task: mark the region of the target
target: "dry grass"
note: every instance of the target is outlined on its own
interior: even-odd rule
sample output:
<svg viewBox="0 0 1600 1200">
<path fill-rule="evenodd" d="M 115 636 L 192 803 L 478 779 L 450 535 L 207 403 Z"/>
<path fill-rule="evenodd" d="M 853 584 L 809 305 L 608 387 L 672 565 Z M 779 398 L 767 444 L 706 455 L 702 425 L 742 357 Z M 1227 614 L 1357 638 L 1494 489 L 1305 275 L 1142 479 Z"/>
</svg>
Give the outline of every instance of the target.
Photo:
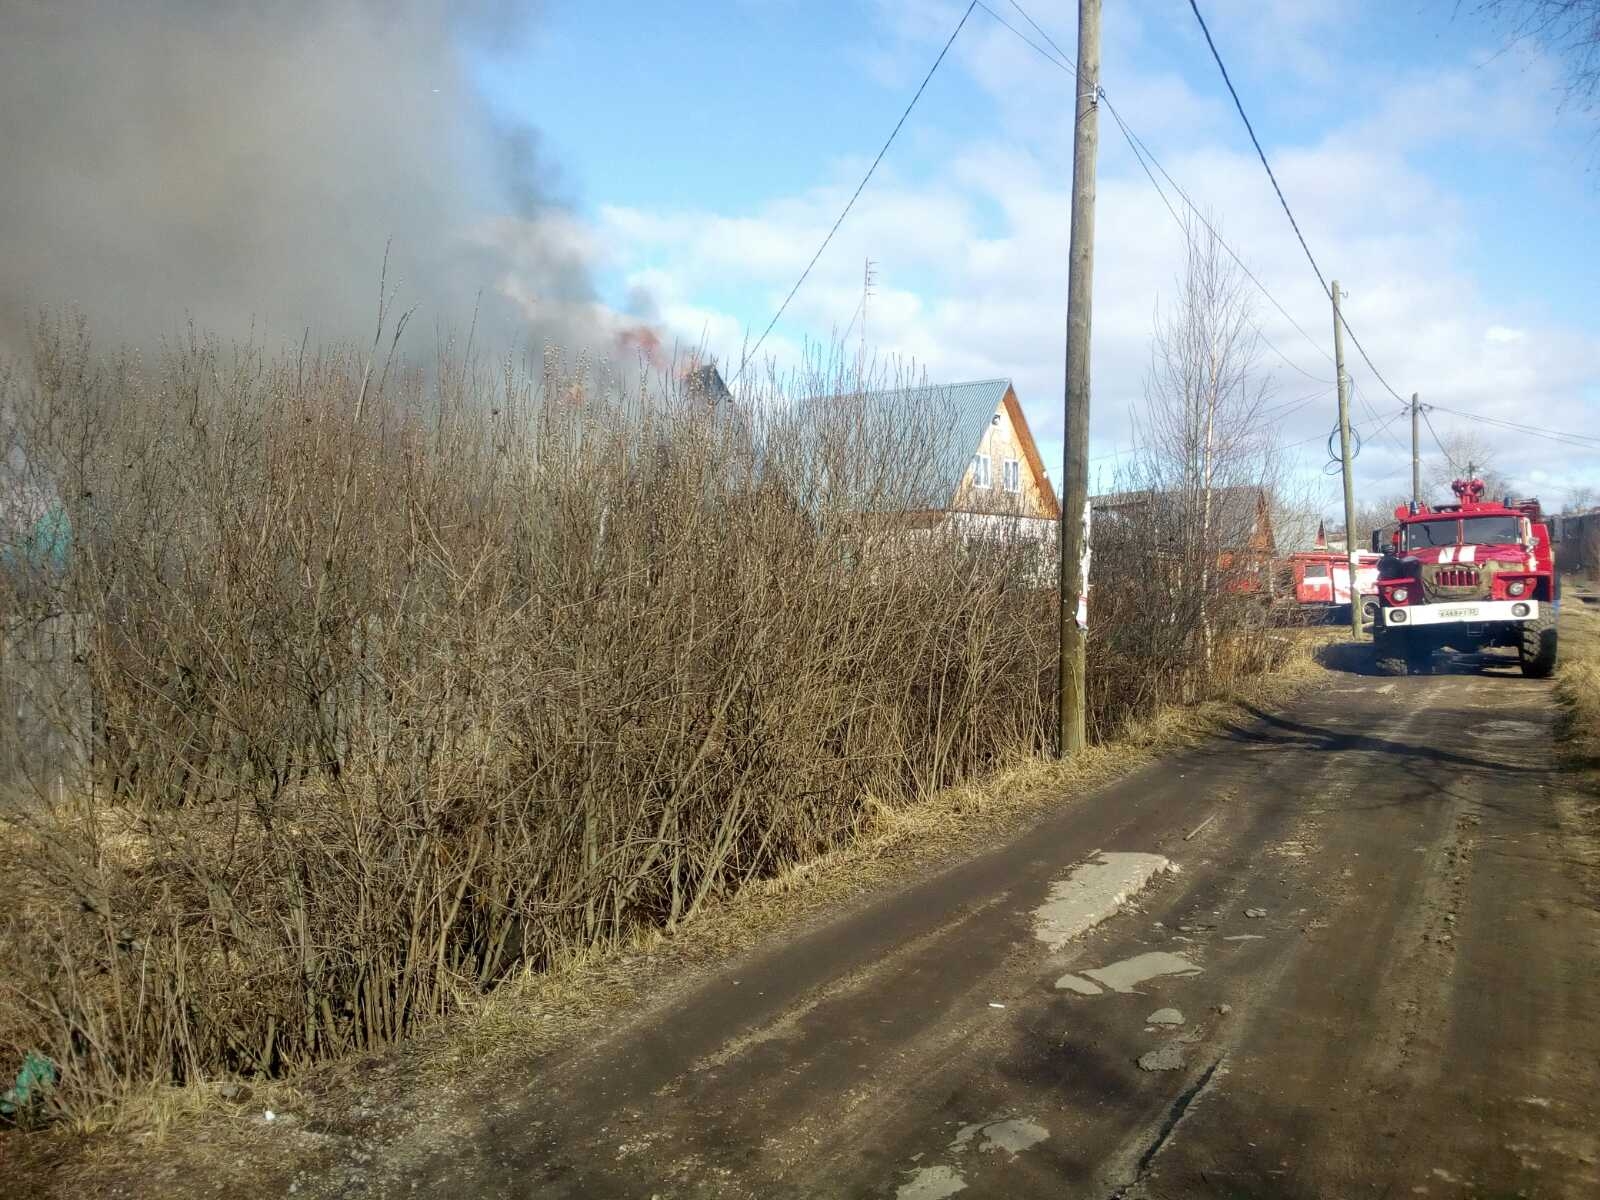
<svg viewBox="0 0 1600 1200">
<path fill-rule="evenodd" d="M 1592 766 L 1600 766 L 1600 607 L 1585 605 L 1570 593 L 1564 603 L 1560 626 L 1560 657 L 1556 679 L 1556 693 L 1565 710 L 1561 735 L 1570 753 L 1579 761 Z"/>
</svg>

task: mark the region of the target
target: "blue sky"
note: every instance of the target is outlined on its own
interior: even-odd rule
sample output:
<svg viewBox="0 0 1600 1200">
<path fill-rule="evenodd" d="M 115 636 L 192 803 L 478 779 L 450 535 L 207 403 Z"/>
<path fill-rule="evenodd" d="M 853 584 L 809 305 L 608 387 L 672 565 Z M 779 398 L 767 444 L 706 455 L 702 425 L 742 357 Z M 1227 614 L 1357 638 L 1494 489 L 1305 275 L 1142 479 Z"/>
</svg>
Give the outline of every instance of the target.
<svg viewBox="0 0 1600 1200">
<path fill-rule="evenodd" d="M 1583 115 L 1560 110 L 1560 65 L 1451 4 L 1217 0 L 1201 5 L 1319 263 L 1349 291 L 1346 313 L 1393 387 L 1452 409 L 1600 435 L 1600 308 L 1592 300 L 1600 249 L 1600 155 Z M 672 337 L 737 361 L 743 338 L 762 329 L 827 230 L 965 7 L 962 3 L 745 1 L 683 5 L 552 3 L 516 53 L 477 57 L 473 74 L 498 114 L 537 127 L 557 192 L 590 231 L 603 300 L 618 309 L 647 305 Z M 878 354 L 913 359 L 933 380 L 1012 376 L 1050 463 L 1059 462 L 1071 80 L 978 8 L 858 205 L 762 351 L 785 363 L 853 318 L 865 256 L 880 264 L 867 337 Z M 1313 396 L 1281 418 L 1284 443 L 1316 437 L 1332 423 L 1331 316 L 1228 99 L 1185 2 L 1107 5 L 1102 82 L 1113 103 L 1316 343 L 1314 347 L 1258 293 L 1256 320 L 1298 371 L 1267 351 L 1262 365 L 1280 403 Z M 1140 402 L 1154 309 L 1171 293 L 1182 238 L 1106 115 L 1102 115 L 1096 285 L 1093 452 L 1104 472 L 1128 443 L 1129 411 Z M 1442 411 L 1433 420 L 1443 435 L 1475 429 L 1519 487 L 1560 502 L 1564 489 L 1600 482 L 1595 453 L 1514 434 L 1485 438 L 1487 427 Z M 1408 452 L 1382 434 L 1369 441 L 1357 478 L 1366 492 L 1403 490 Z M 1350 349 L 1357 419 L 1369 429 L 1400 407 Z M 1072 55 L 1076 5 L 1033 0 L 1028 12 Z M 1300 473 L 1325 504 L 1334 499 L 1313 452 Z M 1026 29 L 1009 0 L 992 0 L 997 12 Z"/>
</svg>

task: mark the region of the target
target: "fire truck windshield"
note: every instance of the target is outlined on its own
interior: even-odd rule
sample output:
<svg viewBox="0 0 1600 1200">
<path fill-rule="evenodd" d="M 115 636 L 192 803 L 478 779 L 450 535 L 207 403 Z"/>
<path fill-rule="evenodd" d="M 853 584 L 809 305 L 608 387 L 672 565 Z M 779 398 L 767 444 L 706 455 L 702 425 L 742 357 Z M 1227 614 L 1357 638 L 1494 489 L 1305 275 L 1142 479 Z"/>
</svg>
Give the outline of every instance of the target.
<svg viewBox="0 0 1600 1200">
<path fill-rule="evenodd" d="M 1412 523 L 1405 526 L 1405 547 L 1411 550 L 1467 544 L 1487 545 L 1517 543 L 1521 541 L 1520 520 L 1513 516 L 1483 516 Z"/>
<path fill-rule="evenodd" d="M 1463 544 L 1514 544 L 1521 540 L 1520 519 L 1510 516 L 1484 516 L 1463 519 Z"/>
<path fill-rule="evenodd" d="M 1405 526 L 1405 549 L 1417 549 L 1457 545 L 1458 523 L 1455 519 L 1413 523 Z"/>
</svg>

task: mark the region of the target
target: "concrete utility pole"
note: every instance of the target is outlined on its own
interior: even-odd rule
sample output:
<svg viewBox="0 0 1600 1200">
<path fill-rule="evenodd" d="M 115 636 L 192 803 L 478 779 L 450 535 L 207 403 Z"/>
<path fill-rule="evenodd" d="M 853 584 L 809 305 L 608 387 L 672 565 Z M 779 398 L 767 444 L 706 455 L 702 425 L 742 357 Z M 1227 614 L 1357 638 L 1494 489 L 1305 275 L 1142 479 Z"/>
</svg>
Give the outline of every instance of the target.
<svg viewBox="0 0 1600 1200">
<path fill-rule="evenodd" d="M 1420 467 L 1419 444 L 1419 418 L 1420 408 L 1418 394 L 1413 392 L 1410 405 L 1411 428 L 1412 504 L 1420 504 Z"/>
<path fill-rule="evenodd" d="M 1089 556 L 1088 441 L 1090 406 L 1090 358 L 1099 89 L 1101 0 L 1079 0 L 1078 48 L 1066 352 L 1064 477 L 1060 537 L 1060 631 L 1058 677 L 1058 756 L 1065 757 L 1082 750 L 1086 743 L 1086 694 L 1085 661 Z"/>
<path fill-rule="evenodd" d="M 1351 632 L 1358 640 L 1362 634 L 1361 603 L 1357 585 L 1359 554 L 1356 542 L 1355 511 L 1349 414 L 1348 378 L 1344 366 L 1343 328 L 1340 312 L 1340 291 L 1338 281 L 1334 280 L 1331 287 L 1333 312 L 1335 355 L 1346 534 L 1346 549 L 1349 577 Z"/>
</svg>

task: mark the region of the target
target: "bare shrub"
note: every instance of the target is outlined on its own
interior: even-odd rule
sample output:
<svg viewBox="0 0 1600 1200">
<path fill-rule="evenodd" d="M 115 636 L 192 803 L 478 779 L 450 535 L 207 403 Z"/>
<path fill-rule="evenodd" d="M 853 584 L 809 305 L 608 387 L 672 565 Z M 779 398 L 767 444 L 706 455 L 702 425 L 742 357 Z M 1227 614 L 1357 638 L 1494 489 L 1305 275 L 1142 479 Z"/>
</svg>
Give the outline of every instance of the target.
<svg viewBox="0 0 1600 1200">
<path fill-rule="evenodd" d="M 94 729 L 80 728 L 74 786 L 41 789 L 9 815 L 38 903 L 13 919 L 5 1035 L 15 1050 L 41 1046 L 63 1069 L 55 1103 L 79 1113 L 138 1083 L 180 1082 L 223 1072 L 275 1072 L 394 1039 L 516 970 L 537 969 L 563 951 L 682 921 L 711 899 L 848 840 L 872 812 L 1040 748 L 1053 642 L 1040 594 L 1013 585 L 1029 546 L 908 528 L 896 515 L 924 505 L 938 414 L 864 422 L 848 402 L 856 380 L 812 378 L 801 386 L 838 399 L 798 414 L 773 394 L 717 404 L 669 379 L 628 391 L 553 357 L 538 378 L 448 355 L 425 373 L 402 367 L 380 344 L 274 359 L 195 336 L 149 363 L 94 354 L 79 324 L 42 323 L 30 371 L 10 378 L 4 409 L 16 476 L 65 503 L 75 536 L 70 568 L 11 588 L 6 611 L 17 619 L 34 600 L 84 621 Z"/>
<path fill-rule="evenodd" d="M 1176 281 L 1176 300 L 1157 315 L 1139 429 L 1140 452 L 1119 477 L 1119 492 L 1098 499 L 1094 520 L 1095 566 L 1092 710 L 1103 722 L 1096 733 L 1108 737 L 1130 716 L 1143 715 L 1159 702 L 1191 703 L 1225 694 L 1235 680 L 1269 666 L 1283 643 L 1269 632 L 1267 601 L 1272 590 L 1273 520 L 1279 493 L 1278 463 L 1269 422 L 1263 419 L 1268 393 L 1259 369 L 1260 342 L 1242 270 L 1229 259 L 1212 225 L 1189 225 L 1184 267 Z"/>
<path fill-rule="evenodd" d="M 22 779 L 4 815 L 3 853 L 20 895 L 0 935 L 11 969 L 0 999 L 0 1070 L 38 1048 L 61 1067 L 53 1110 L 83 1117 L 136 1088 L 235 1073 L 273 1075 L 396 1039 L 508 977 L 649 927 L 671 927 L 749 883 L 848 842 L 882 811 L 1048 748 L 1053 730 L 1056 601 L 1048 545 L 936 517 L 950 424 L 928 403 L 902 413 L 852 403 L 866 384 L 842 358 L 732 400 L 691 385 L 694 369 L 627 385 L 553 353 L 533 373 L 445 349 L 424 371 L 393 353 L 402 320 L 390 317 L 371 346 L 271 356 L 195 334 L 151 360 L 95 351 L 81 322 L 41 321 L 31 364 L 6 376 L 0 406 L 8 488 L 63 505 L 74 541 L 65 566 L 14 556 L 0 580 L 8 623 L 68 615 L 83 631 L 74 666 L 92 699 L 88 718 L 60 722 L 71 755 Z M 1194 611 L 1174 606 L 1167 534 L 1131 521 L 1102 524 L 1096 565 L 1093 729 L 1114 734 L 1130 715 L 1266 664 L 1229 631 L 1203 669 L 1192 662 Z"/>
</svg>

